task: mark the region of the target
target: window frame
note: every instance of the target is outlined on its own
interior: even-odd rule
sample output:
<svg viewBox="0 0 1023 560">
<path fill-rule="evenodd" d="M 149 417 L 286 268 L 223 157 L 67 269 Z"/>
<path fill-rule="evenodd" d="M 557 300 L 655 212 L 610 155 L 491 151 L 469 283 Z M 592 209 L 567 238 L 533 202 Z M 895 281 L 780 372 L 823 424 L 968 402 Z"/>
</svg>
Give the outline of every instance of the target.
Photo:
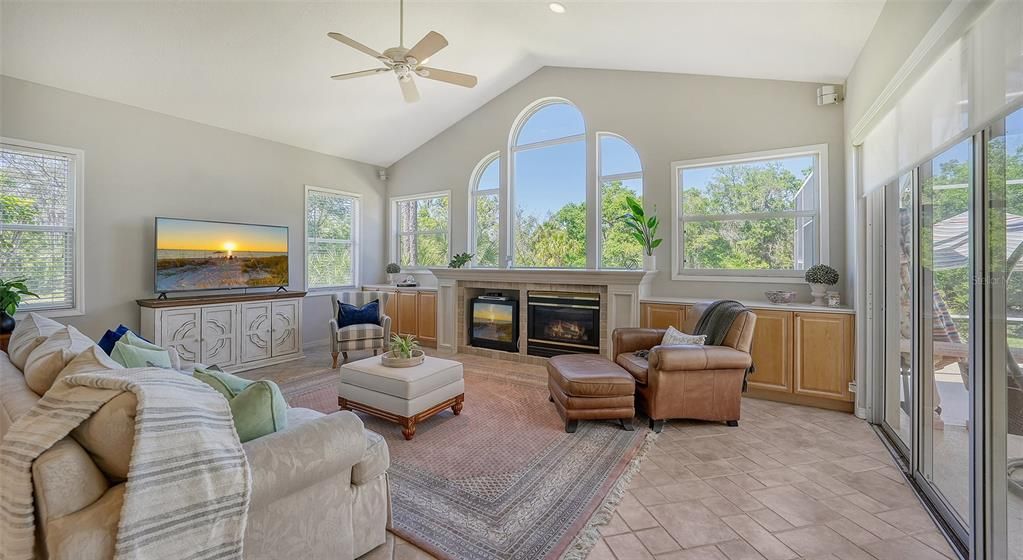
<svg viewBox="0 0 1023 560">
<path fill-rule="evenodd" d="M 677 161 L 671 163 L 672 199 L 672 258 L 671 280 L 676 281 L 754 282 L 788 283 L 804 284 L 805 270 L 753 269 L 682 269 L 682 258 L 685 249 L 683 229 L 686 221 L 682 211 L 682 193 L 680 189 L 680 174 L 685 169 L 739 164 L 811 155 L 815 157 L 816 163 L 814 171 L 817 175 L 817 201 L 816 216 L 818 225 L 816 238 L 817 248 L 814 262 L 808 263 L 808 267 L 820 263 L 828 263 L 830 258 L 828 183 L 828 143 Z M 778 217 L 791 217 L 795 210 L 779 213 L 701 215 L 702 220 L 688 221 L 707 221 L 708 216 L 721 218 L 744 216 L 759 219 Z"/>
<path fill-rule="evenodd" d="M 359 280 L 361 245 L 361 210 L 362 194 L 336 189 L 305 184 L 304 197 L 303 232 L 304 250 L 303 260 L 304 272 L 304 284 L 306 291 L 312 294 L 320 292 L 330 292 L 345 288 L 356 288 L 361 284 Z M 309 239 L 308 225 L 309 197 L 311 192 L 316 192 L 334 196 L 344 197 L 352 199 L 352 238 L 347 242 L 352 248 L 352 284 L 332 286 L 310 287 L 309 280 Z M 329 242 L 346 243 L 343 241 L 323 240 Z"/>
<path fill-rule="evenodd" d="M 435 234 L 444 233 L 447 237 L 447 260 L 451 260 L 452 250 L 451 227 L 451 190 L 441 190 L 437 191 L 390 197 L 390 227 L 391 241 L 389 262 L 398 262 L 399 254 L 398 248 L 401 235 L 408 235 Z M 413 231 L 405 232 L 399 231 L 398 208 L 399 202 L 436 198 L 447 197 L 448 201 L 447 214 L 447 230 Z M 430 267 L 417 264 L 416 266 L 402 267 L 403 272 L 423 272 L 428 271 Z M 443 267 L 448 263 L 442 263 L 436 267 Z"/>
<path fill-rule="evenodd" d="M 588 130 L 585 114 L 576 104 L 567 99 L 559 97 L 547 97 L 538 99 L 525 107 L 514 120 L 509 132 L 507 167 L 508 171 L 506 212 L 507 222 L 500 227 L 506 234 L 504 269 L 551 270 L 581 270 L 577 267 L 528 267 L 515 265 L 515 202 L 516 198 L 515 177 L 515 155 L 522 152 L 583 141 L 586 156 L 584 162 L 585 184 L 584 202 L 586 206 L 586 236 L 585 240 L 586 266 L 582 269 L 593 269 L 598 268 L 592 260 L 595 254 L 590 241 L 596 226 L 592 213 L 591 203 L 596 197 L 592 191 L 590 184 L 597 171 L 591 165 L 589 144 L 591 140 Z M 538 112 L 549 105 L 566 104 L 578 112 L 583 124 L 583 131 L 577 134 L 518 145 L 518 138 L 525 124 Z"/>
<path fill-rule="evenodd" d="M 476 197 L 496 195 L 498 199 L 498 221 L 497 228 L 499 253 L 501 245 L 501 213 L 503 184 L 500 180 L 501 175 L 500 164 L 498 162 L 498 186 L 494 188 L 480 189 L 479 184 L 483 174 L 490 165 L 501 158 L 501 151 L 494 151 L 481 159 L 474 169 L 470 177 L 469 187 L 468 218 L 468 252 L 474 255 L 471 263 L 471 267 L 488 268 L 500 268 L 500 253 L 497 266 L 493 267 L 479 265 L 477 258 L 477 228 Z M 449 200 L 449 215 L 450 213 L 450 198 Z M 449 240 L 449 254 L 450 252 L 450 238 Z"/>
<path fill-rule="evenodd" d="M 61 155 L 72 159 L 72 186 L 68 188 L 72 195 L 72 213 L 74 222 L 71 228 L 73 243 L 72 268 L 73 299 L 71 307 L 58 307 L 50 306 L 24 309 L 27 302 L 23 302 L 22 309 L 14 315 L 16 319 L 20 319 L 30 312 L 53 318 L 79 316 L 84 315 L 86 311 L 85 300 L 85 272 L 84 268 L 85 234 L 84 214 L 85 200 L 85 180 L 84 169 L 85 151 L 80 149 L 29 141 L 10 137 L 0 136 L 0 145 L 31 152 L 37 152 Z M 55 228 L 47 226 L 38 228 L 44 231 L 50 231 Z"/>
<path fill-rule="evenodd" d="M 605 182 L 618 180 L 622 181 L 639 179 L 641 183 L 640 203 L 646 208 L 645 195 L 646 187 L 644 179 L 645 172 L 643 162 L 638 151 L 630 141 L 620 134 L 604 131 L 597 131 L 595 135 L 594 171 L 596 175 L 595 189 L 596 206 L 595 210 L 596 222 L 596 268 L 602 270 L 630 270 L 625 268 L 609 267 L 603 266 L 603 237 L 601 233 L 601 221 L 603 213 L 603 187 Z M 606 175 L 602 175 L 602 155 L 601 140 L 605 137 L 613 137 L 623 142 L 635 152 L 640 165 L 639 171 Z M 641 250 L 641 257 L 645 255 L 645 251 Z M 643 269 L 642 260 L 639 270 Z"/>
</svg>

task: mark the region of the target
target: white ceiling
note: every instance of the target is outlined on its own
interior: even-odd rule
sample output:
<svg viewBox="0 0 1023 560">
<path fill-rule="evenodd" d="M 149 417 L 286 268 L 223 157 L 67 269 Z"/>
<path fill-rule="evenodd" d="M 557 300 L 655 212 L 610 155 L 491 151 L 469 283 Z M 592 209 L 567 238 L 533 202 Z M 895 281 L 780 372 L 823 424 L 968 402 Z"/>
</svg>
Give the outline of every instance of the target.
<svg viewBox="0 0 1023 560">
<path fill-rule="evenodd" d="M 410 1 L 406 7 L 406 47 L 432 29 L 446 36 L 451 45 L 431 59 L 430 65 L 479 75 L 479 85 L 472 91 L 419 78 L 422 102 L 405 105 L 391 73 L 337 83 L 329 75 L 375 67 L 376 60 L 325 37 L 328 31 L 339 31 L 380 51 L 397 43 L 397 0 L 351 2 L 57 2 L 4 0 L 2 7 L 2 72 L 10 76 L 96 96 L 308 149 L 384 166 L 389 165 L 544 65 L 688 73 L 833 83 L 845 80 L 885 1 L 873 0 L 591 2 L 562 0 L 569 10 L 562 16 L 548 11 L 546 1 Z"/>
</svg>

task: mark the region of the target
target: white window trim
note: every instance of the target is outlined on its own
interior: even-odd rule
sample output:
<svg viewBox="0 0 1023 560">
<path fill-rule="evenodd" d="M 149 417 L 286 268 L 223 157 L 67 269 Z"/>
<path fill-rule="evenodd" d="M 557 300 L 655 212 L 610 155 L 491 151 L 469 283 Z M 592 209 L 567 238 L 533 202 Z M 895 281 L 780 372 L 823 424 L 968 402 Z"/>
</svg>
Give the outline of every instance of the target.
<svg viewBox="0 0 1023 560">
<path fill-rule="evenodd" d="M 407 235 L 416 234 L 434 234 L 443 233 L 447 234 L 447 261 L 451 259 L 451 247 L 452 243 L 451 234 L 451 207 L 452 203 L 451 190 L 436 191 L 391 197 L 390 202 L 390 262 L 398 262 L 398 250 L 399 236 L 403 234 Z M 398 220 L 397 211 L 398 203 L 413 200 L 436 198 L 447 197 L 448 201 L 448 217 L 446 230 L 420 230 L 404 232 L 398 230 Z M 418 266 L 403 268 L 403 272 L 423 272 L 428 271 L 430 267 Z M 445 263 L 438 266 L 446 266 Z"/>
<path fill-rule="evenodd" d="M 85 192 L 84 164 L 85 152 L 79 149 L 47 144 L 0 136 L 0 144 L 32 150 L 56 153 L 74 158 L 73 213 L 75 222 L 73 230 L 74 240 L 73 268 L 74 272 L 74 306 L 70 308 L 40 308 L 31 311 L 50 318 L 80 316 L 85 314 L 85 260 L 84 256 L 85 246 L 84 222 Z M 23 311 L 15 314 L 16 320 L 21 318 L 27 313 Z"/>
<path fill-rule="evenodd" d="M 476 206 L 476 197 L 481 196 L 498 195 L 498 244 L 500 244 L 500 214 L 501 198 L 500 169 L 498 187 L 483 189 L 478 188 L 483 172 L 495 161 L 501 157 L 500 151 L 494 151 L 481 159 L 474 169 L 470 177 L 469 187 L 468 220 L 468 252 L 473 254 L 472 266 L 480 267 L 477 261 L 477 244 L 476 227 L 477 223 Z M 500 265 L 500 257 L 498 257 L 498 268 Z M 479 268 L 497 268 L 487 266 Z"/>
<path fill-rule="evenodd" d="M 671 162 L 672 198 L 672 241 L 671 280 L 676 281 L 732 282 L 762 282 L 803 284 L 805 271 L 759 270 L 736 270 L 714 269 L 702 273 L 692 270 L 680 273 L 681 257 L 683 253 L 682 219 L 679 186 L 680 171 L 687 168 L 704 167 L 711 165 L 725 165 L 815 154 L 817 162 L 816 166 L 818 193 L 818 232 L 817 263 L 828 263 L 830 257 L 828 183 L 828 143 L 802 146 Z M 773 213 L 762 213 L 755 217 L 772 217 Z M 702 216 L 693 221 L 707 220 L 712 216 Z"/>
<path fill-rule="evenodd" d="M 601 224 L 603 205 L 602 195 L 604 183 L 618 180 L 623 181 L 637 179 L 643 182 L 644 175 L 643 162 L 633 144 L 620 134 L 603 131 L 596 132 L 594 167 L 596 175 L 595 191 L 596 205 L 594 215 L 596 222 L 596 268 L 604 270 L 627 270 L 621 268 L 603 267 L 603 237 L 601 233 Z M 604 137 L 613 137 L 622 141 L 635 152 L 640 164 L 640 171 L 605 175 L 601 174 L 602 164 L 601 159 L 602 153 L 600 140 Z M 645 182 L 643 188 L 644 193 L 641 193 L 641 203 L 646 207 Z M 645 256 L 645 249 L 640 253 Z M 639 268 L 642 269 L 642 260 Z"/>
<path fill-rule="evenodd" d="M 310 185 L 305 185 L 304 198 L 303 231 L 304 263 L 304 284 L 306 291 L 313 295 L 320 293 L 327 293 L 346 288 L 355 288 L 361 285 L 360 278 L 361 230 L 361 209 L 362 195 L 357 193 L 335 189 Z M 310 192 L 316 192 L 339 196 L 353 198 L 352 223 L 352 233 L 351 240 L 347 242 L 352 246 L 352 285 L 329 286 L 309 288 L 309 267 L 308 262 L 309 248 L 308 225 L 309 196 Z"/>
</svg>

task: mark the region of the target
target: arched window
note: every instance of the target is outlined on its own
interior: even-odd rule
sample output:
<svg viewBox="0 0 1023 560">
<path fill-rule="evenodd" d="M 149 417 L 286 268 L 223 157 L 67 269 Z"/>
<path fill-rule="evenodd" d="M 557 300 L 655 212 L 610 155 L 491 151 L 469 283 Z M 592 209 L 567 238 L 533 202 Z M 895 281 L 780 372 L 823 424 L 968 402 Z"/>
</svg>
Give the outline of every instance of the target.
<svg viewBox="0 0 1023 560">
<path fill-rule="evenodd" d="M 474 255 L 473 264 L 478 267 L 497 267 L 499 263 L 499 215 L 500 193 L 500 168 L 501 160 L 499 152 L 495 152 L 482 159 L 474 171 L 470 185 L 470 227 L 469 252 Z"/>
<path fill-rule="evenodd" d="M 546 99 L 538 102 L 522 113 L 513 132 L 511 146 L 511 180 L 512 258 L 514 267 L 567 268 L 586 268 L 587 194 L 586 175 L 587 163 L 585 127 L 581 113 L 567 101 L 559 99 Z"/>
<path fill-rule="evenodd" d="M 598 179 L 600 207 L 600 268 L 633 269 L 641 269 L 643 262 L 642 245 L 634 238 L 620 218 L 628 212 L 627 197 L 636 198 L 642 205 L 643 185 L 642 166 L 637 152 L 625 139 L 618 135 L 601 132 L 598 136 Z"/>
</svg>

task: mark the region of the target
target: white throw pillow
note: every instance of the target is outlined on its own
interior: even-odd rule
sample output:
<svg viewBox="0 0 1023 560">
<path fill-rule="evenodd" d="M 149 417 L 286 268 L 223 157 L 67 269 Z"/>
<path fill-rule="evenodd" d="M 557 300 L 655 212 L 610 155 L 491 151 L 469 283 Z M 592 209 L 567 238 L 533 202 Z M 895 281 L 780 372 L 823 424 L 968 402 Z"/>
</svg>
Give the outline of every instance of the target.
<svg viewBox="0 0 1023 560">
<path fill-rule="evenodd" d="M 706 335 L 689 335 L 678 330 L 673 327 L 669 326 L 662 339 L 661 345 L 680 345 L 689 344 L 704 345 L 706 340 Z"/>
<path fill-rule="evenodd" d="M 18 369 L 23 371 L 29 354 L 55 332 L 63 328 L 63 325 L 44 316 L 30 312 L 27 316 L 18 321 L 9 341 L 8 354 L 11 361 Z"/>
<path fill-rule="evenodd" d="M 32 351 L 27 358 L 23 372 L 25 377 L 26 384 L 38 395 L 42 395 L 49 390 L 59 373 L 76 357 L 82 352 L 95 345 L 93 341 L 73 327 L 69 326 L 58 330 Z"/>
</svg>

